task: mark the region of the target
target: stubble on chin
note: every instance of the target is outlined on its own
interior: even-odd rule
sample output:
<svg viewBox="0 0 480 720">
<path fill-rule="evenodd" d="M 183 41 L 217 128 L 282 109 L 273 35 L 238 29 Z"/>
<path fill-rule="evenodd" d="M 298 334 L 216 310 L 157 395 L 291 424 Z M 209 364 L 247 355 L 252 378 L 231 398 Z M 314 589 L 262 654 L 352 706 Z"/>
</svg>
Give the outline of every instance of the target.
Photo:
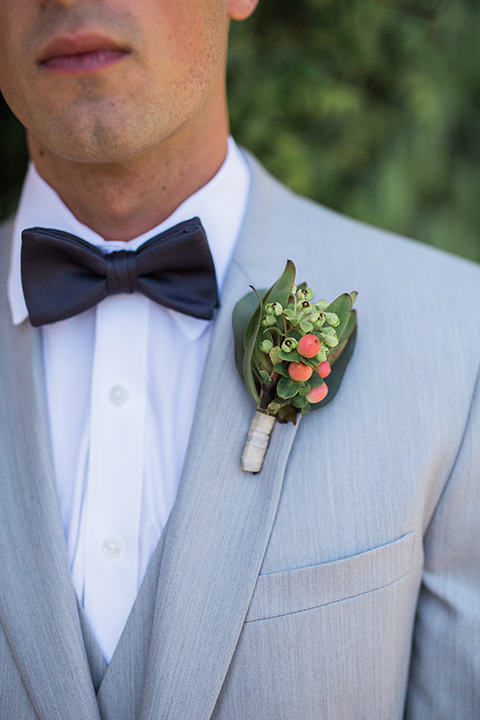
<svg viewBox="0 0 480 720">
<path fill-rule="evenodd" d="M 21 40 L 20 61 L 17 65 L 19 78 L 16 83 L 6 81 L 5 95 L 13 111 L 31 134 L 42 144 L 61 157 L 82 162 L 99 162 L 119 159 L 129 154 L 129 135 L 139 140 L 141 106 L 143 101 L 141 83 L 137 83 L 136 90 L 139 97 L 134 100 L 124 77 L 123 63 L 136 63 L 141 71 L 142 58 L 137 56 L 138 48 L 142 48 L 142 33 L 132 17 L 114 10 L 108 5 L 101 3 L 87 3 L 65 9 L 52 5 L 52 10 L 40 14 L 36 21 L 26 28 Z M 117 67 L 98 74 L 61 76 L 44 70 L 36 61 L 39 52 L 52 37 L 92 31 L 102 33 L 119 41 L 128 51 Z M 142 83 L 148 87 L 149 78 L 143 74 Z M 21 92 L 16 91 L 16 86 L 21 87 Z"/>
</svg>

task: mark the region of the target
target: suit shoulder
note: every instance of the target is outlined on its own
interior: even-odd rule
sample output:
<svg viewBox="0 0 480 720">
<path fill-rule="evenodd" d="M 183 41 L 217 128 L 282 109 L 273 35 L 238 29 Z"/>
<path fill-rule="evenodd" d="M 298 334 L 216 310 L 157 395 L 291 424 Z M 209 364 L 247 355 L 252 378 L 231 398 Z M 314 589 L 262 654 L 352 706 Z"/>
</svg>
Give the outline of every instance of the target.
<svg viewBox="0 0 480 720">
<path fill-rule="evenodd" d="M 405 273 L 412 277 L 419 274 L 425 279 L 426 273 L 432 279 L 437 272 L 443 279 L 447 272 L 451 283 L 460 278 L 469 278 L 477 284 L 480 280 L 480 265 L 476 263 L 423 243 L 367 224 L 341 214 L 305 197 L 297 195 L 268 173 L 256 159 L 248 154 L 247 158 L 252 172 L 252 195 L 257 192 L 262 199 L 261 204 L 251 203 L 256 206 L 255 221 L 267 214 L 270 228 L 276 244 L 291 245 L 299 259 L 313 260 L 319 257 L 330 262 L 337 258 L 346 262 L 354 262 L 362 266 L 371 261 L 375 267 L 381 266 L 393 276 L 399 277 Z"/>
<path fill-rule="evenodd" d="M 11 240 L 15 218 L 13 216 L 1 222 L 0 223 L 0 243 L 3 247 L 6 243 L 8 244 Z"/>
<path fill-rule="evenodd" d="M 8 271 L 12 237 L 14 222 L 14 217 L 12 217 L 0 223 L 0 272 L 2 280 L 2 286 L 4 276 Z"/>
</svg>

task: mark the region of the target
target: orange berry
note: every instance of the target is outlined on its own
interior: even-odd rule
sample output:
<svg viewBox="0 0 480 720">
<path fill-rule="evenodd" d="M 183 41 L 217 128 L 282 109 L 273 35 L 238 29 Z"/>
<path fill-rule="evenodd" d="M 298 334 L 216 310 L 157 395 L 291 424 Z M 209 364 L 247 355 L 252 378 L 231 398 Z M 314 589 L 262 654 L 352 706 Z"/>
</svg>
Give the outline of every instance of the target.
<svg viewBox="0 0 480 720">
<path fill-rule="evenodd" d="M 310 390 L 306 396 L 306 400 L 310 403 L 314 404 L 319 402 L 323 400 L 326 396 L 328 392 L 328 387 L 324 382 L 320 387 L 314 388 Z"/>
<path fill-rule="evenodd" d="M 300 382 L 304 382 L 308 380 L 311 376 L 313 371 L 312 368 L 300 362 L 291 362 L 288 367 L 288 372 L 290 377 L 294 380 Z"/>
<path fill-rule="evenodd" d="M 311 334 L 307 334 L 299 339 L 297 349 L 298 353 L 304 357 L 308 358 L 312 358 L 318 353 L 321 348 L 321 343 L 319 339 L 316 335 Z"/>
<path fill-rule="evenodd" d="M 323 361 L 315 368 L 322 378 L 324 378 L 328 376 L 331 372 L 331 366 L 329 362 L 327 361 Z"/>
</svg>

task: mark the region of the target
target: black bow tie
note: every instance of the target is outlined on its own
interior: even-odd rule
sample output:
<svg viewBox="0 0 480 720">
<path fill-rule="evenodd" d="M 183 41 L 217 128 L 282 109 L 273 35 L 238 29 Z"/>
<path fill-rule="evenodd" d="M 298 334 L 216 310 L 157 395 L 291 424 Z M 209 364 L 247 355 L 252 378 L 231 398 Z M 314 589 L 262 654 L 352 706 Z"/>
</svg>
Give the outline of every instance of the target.
<svg viewBox="0 0 480 720">
<path fill-rule="evenodd" d="M 138 291 L 166 307 L 197 318 L 210 320 L 219 302 L 214 264 L 202 224 L 197 217 L 179 224 L 142 244 L 136 251 L 123 250 L 105 253 L 80 238 L 62 231 L 35 227 L 22 232 L 21 262 L 22 282 L 25 299 L 32 325 L 37 326 L 63 320 L 90 308 L 109 295 L 123 292 L 130 293 Z"/>
</svg>

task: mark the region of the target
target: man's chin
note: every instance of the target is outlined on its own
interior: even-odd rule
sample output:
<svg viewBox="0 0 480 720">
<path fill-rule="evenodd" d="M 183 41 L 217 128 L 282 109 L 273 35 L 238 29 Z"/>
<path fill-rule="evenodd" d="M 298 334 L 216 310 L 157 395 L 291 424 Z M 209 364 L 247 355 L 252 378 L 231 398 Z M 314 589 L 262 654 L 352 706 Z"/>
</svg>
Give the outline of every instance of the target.
<svg viewBox="0 0 480 720">
<path fill-rule="evenodd" d="M 36 145 L 43 148 L 58 157 L 69 161 L 87 163 L 108 163 L 124 161 L 141 154 L 151 147 L 153 139 L 145 137 L 139 132 L 132 132 L 132 121 L 118 119 L 114 122 L 106 122 L 106 117 L 88 118 L 88 122 L 77 123 L 66 121 L 62 123 L 49 124 L 42 126 L 42 132 L 36 133 L 34 129 L 30 136 L 38 138 Z"/>
<path fill-rule="evenodd" d="M 45 145 L 51 153 L 64 160 L 81 163 L 90 164 L 106 164 L 126 162 L 135 157 L 142 154 L 141 150 L 125 148 L 125 146 L 117 147 L 110 143 L 89 144 L 85 145 L 81 143 L 65 146 L 56 143 L 50 146 Z"/>
</svg>

